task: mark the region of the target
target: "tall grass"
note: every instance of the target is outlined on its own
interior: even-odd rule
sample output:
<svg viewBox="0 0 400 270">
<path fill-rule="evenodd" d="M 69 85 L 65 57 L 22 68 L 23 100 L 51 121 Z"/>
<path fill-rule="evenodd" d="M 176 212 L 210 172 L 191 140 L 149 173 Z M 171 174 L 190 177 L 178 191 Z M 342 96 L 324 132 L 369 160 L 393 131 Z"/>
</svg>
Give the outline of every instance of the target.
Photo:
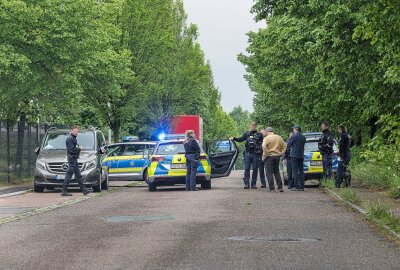
<svg viewBox="0 0 400 270">
<path fill-rule="evenodd" d="M 394 231 L 398 233 L 400 233 L 400 220 L 394 216 L 389 207 L 387 203 L 382 202 L 378 200 L 378 201 L 373 202 L 369 202 L 367 209 L 368 211 L 368 217 L 369 217 L 374 220 L 378 220 L 382 225 L 386 225 L 387 226 Z"/>
<path fill-rule="evenodd" d="M 350 188 L 344 188 L 339 191 L 339 195 L 346 201 L 353 203 L 355 203 L 359 202 L 359 198 L 356 192 L 354 191 Z"/>
<path fill-rule="evenodd" d="M 384 190 L 388 190 L 390 196 L 396 199 L 400 199 L 400 161 L 398 160 L 399 148 L 395 146 L 382 146 L 373 148 L 368 150 L 357 148 L 352 149 L 353 155 L 353 159 L 351 163 L 352 179 L 363 184 L 376 188 Z"/>
<path fill-rule="evenodd" d="M 388 189 L 390 196 L 396 199 L 400 198 L 400 176 L 390 167 L 377 163 L 368 163 L 366 162 L 357 164 L 352 167 L 352 177 L 355 181 L 371 186 L 375 188 L 384 189 Z"/>
</svg>

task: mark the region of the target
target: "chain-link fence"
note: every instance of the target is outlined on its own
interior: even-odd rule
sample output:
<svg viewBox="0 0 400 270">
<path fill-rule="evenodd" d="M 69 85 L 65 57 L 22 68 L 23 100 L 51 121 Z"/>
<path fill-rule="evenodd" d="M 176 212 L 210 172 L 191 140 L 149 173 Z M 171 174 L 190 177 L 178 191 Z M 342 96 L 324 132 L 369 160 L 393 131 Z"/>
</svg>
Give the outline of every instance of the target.
<svg viewBox="0 0 400 270">
<path fill-rule="evenodd" d="M 0 182 L 9 182 L 18 179 L 26 179 L 32 176 L 36 160 L 35 148 L 38 147 L 46 131 L 46 127 L 39 125 L 29 125 L 21 122 L 14 125 L 2 122 L 0 125 Z"/>
</svg>

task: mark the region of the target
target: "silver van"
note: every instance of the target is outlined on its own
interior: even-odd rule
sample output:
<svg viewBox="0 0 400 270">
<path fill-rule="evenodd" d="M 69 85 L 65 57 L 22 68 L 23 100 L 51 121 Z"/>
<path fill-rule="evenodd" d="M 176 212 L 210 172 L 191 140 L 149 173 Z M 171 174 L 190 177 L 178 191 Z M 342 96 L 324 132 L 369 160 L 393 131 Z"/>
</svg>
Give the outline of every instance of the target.
<svg viewBox="0 0 400 270">
<path fill-rule="evenodd" d="M 70 130 L 52 128 L 47 131 L 40 147 L 36 149 L 37 158 L 35 171 L 34 188 L 34 192 L 43 192 L 45 188 L 51 190 L 62 187 L 63 182 L 68 168 L 66 144 L 66 140 Z M 77 138 L 79 145 L 85 147 L 81 153 L 78 162 L 85 186 L 92 187 L 94 192 L 101 192 L 102 189 L 108 189 L 108 179 L 102 174 L 101 161 L 104 156 L 104 147 L 106 143 L 103 133 L 94 127 L 93 129 L 81 130 Z M 79 187 L 77 182 L 73 177 L 70 183 L 70 187 Z"/>
</svg>

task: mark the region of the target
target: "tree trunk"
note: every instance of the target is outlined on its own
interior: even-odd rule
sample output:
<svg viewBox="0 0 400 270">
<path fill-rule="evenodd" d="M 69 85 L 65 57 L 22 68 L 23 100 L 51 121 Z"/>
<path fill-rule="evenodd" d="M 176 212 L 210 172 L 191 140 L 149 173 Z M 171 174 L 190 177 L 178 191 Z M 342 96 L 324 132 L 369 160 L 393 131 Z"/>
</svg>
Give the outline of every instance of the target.
<svg viewBox="0 0 400 270">
<path fill-rule="evenodd" d="M 375 123 L 379 120 L 377 116 L 374 116 L 370 118 L 368 122 L 369 122 L 370 130 L 370 137 L 371 139 L 374 138 L 375 135 L 378 130 L 378 125 Z"/>
<path fill-rule="evenodd" d="M 24 141 L 25 130 L 26 120 L 26 115 L 27 114 L 23 113 L 20 116 L 20 120 L 18 123 L 17 142 L 17 147 L 15 163 L 15 172 L 19 175 L 21 174 L 22 168 L 23 157 Z"/>
<path fill-rule="evenodd" d="M 121 124 L 119 120 L 112 122 L 110 126 L 111 129 L 113 133 L 114 143 L 116 143 L 120 141 L 120 137 L 119 139 L 120 133 L 120 128 Z"/>
</svg>

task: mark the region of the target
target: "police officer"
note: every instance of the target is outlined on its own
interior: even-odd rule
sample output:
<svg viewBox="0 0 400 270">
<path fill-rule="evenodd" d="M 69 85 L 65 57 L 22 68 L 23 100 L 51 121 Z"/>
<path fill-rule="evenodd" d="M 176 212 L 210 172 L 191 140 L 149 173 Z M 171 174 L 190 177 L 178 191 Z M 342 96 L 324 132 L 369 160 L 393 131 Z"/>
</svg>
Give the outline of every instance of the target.
<svg viewBox="0 0 400 270">
<path fill-rule="evenodd" d="M 252 177 L 251 188 L 256 189 L 258 166 L 259 159 L 262 158 L 262 144 L 263 138 L 262 134 L 257 131 L 257 124 L 253 121 L 250 125 L 250 130 L 244 133 L 243 136 L 237 138 L 235 137 L 231 137 L 230 140 L 238 142 L 246 141 L 245 148 L 245 161 L 244 184 L 244 189 L 249 189 L 250 171 L 252 167 Z"/>
<path fill-rule="evenodd" d="M 327 179 L 332 177 L 332 162 L 334 150 L 333 151 L 334 140 L 334 136 L 332 132 L 330 131 L 329 127 L 329 123 L 325 121 L 324 120 L 321 124 L 321 130 L 323 134 L 319 142 L 319 149 L 321 154 L 323 158 L 323 169 L 324 175 Z"/>
<path fill-rule="evenodd" d="M 306 141 L 306 137 L 302 134 L 300 126 L 297 125 L 293 127 L 293 135 L 287 147 L 290 148 L 290 156 L 292 171 L 293 185 L 291 191 L 304 191 L 304 184 L 305 180 L 304 169 L 304 149 Z"/>
<path fill-rule="evenodd" d="M 262 152 L 261 155 L 259 157 L 258 165 L 259 173 L 261 184 L 261 188 L 266 188 L 266 178 L 265 165 L 265 161 L 263 161 L 262 156 Z M 258 131 L 262 134 L 263 138 L 264 139 L 267 135 L 267 131 L 263 128 Z"/>
<path fill-rule="evenodd" d="M 292 189 L 294 186 L 294 181 L 292 175 L 292 167 L 290 153 L 290 149 L 292 149 L 288 146 L 291 145 L 291 141 L 294 134 L 293 132 L 290 132 L 287 141 L 288 148 L 287 146 L 283 159 L 286 164 L 288 179 L 288 189 Z"/>
<path fill-rule="evenodd" d="M 67 191 L 71 179 L 74 174 L 76 179 L 83 194 L 83 195 L 88 195 L 91 191 L 86 189 L 83 183 L 82 176 L 79 169 L 78 160 L 81 150 L 83 150 L 83 147 L 80 147 L 77 142 L 77 137 L 79 132 L 78 127 L 74 126 L 72 129 L 72 131 L 66 140 L 67 156 L 68 164 L 68 168 L 63 184 L 61 196 L 72 196 L 72 194 Z"/>
<path fill-rule="evenodd" d="M 199 163 L 200 153 L 200 148 L 198 143 L 196 139 L 195 140 L 195 135 L 193 130 L 187 130 L 186 133 L 186 138 L 184 142 L 185 153 L 186 161 L 187 172 L 185 181 L 186 185 L 186 191 L 199 191 L 196 187 L 196 176 Z"/>
<path fill-rule="evenodd" d="M 339 145 L 338 155 L 340 159 L 338 166 L 337 176 L 336 183 L 336 187 L 339 188 L 345 176 L 346 170 L 351 158 L 350 150 L 351 144 L 351 137 L 347 134 L 347 130 L 345 126 L 343 125 L 339 125 L 338 127 L 338 131 L 340 135 L 340 138 L 338 143 Z M 345 182 L 347 184 L 351 184 L 346 182 Z"/>
</svg>

